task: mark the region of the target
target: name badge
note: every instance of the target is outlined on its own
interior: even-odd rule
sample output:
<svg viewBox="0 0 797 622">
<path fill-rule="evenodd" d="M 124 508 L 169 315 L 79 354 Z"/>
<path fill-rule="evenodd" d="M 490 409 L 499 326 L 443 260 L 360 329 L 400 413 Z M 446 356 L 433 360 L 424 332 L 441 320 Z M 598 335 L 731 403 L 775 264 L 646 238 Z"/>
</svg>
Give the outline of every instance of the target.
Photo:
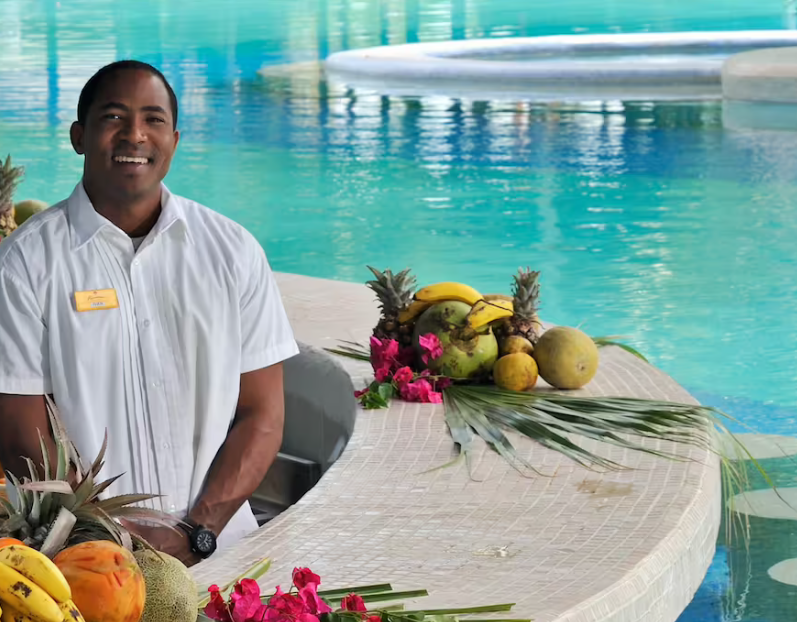
<svg viewBox="0 0 797 622">
<path fill-rule="evenodd" d="M 119 307 L 117 295 L 115 289 L 106 289 L 102 290 L 98 290 L 78 292 L 74 293 L 76 309 L 79 312 L 114 309 Z"/>
</svg>

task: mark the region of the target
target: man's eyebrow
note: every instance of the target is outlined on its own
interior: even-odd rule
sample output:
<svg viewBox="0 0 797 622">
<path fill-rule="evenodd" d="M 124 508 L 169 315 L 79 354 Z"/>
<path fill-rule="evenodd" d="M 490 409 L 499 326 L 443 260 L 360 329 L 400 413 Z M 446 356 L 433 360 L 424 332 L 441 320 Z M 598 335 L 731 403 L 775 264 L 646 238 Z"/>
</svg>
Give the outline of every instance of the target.
<svg viewBox="0 0 797 622">
<path fill-rule="evenodd" d="M 100 110 L 106 110 L 115 108 L 125 110 L 125 111 L 129 110 L 128 106 L 118 102 L 109 102 L 101 106 Z"/>
<path fill-rule="evenodd" d="M 110 109 L 120 109 L 125 111 L 129 111 L 130 109 L 127 105 L 117 102 L 109 102 L 101 106 L 100 110 L 103 111 Z M 150 112 L 158 112 L 164 114 L 167 112 L 164 108 L 158 105 L 151 105 L 142 107 L 142 110 Z"/>
</svg>

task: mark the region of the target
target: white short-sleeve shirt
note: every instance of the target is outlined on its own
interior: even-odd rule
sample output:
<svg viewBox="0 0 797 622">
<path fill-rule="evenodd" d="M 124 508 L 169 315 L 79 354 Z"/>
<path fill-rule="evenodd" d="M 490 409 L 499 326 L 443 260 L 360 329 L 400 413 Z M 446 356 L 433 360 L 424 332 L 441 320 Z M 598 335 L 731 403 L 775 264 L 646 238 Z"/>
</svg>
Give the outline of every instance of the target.
<svg viewBox="0 0 797 622">
<path fill-rule="evenodd" d="M 124 473 L 111 489 L 112 494 L 143 492 L 164 495 L 150 505 L 181 516 L 196 502 L 214 457 L 224 441 L 235 414 L 241 374 L 278 363 L 299 352 L 272 273 L 262 247 L 242 226 L 203 206 L 162 189 L 162 211 L 157 223 L 135 252 L 132 239 L 95 211 L 80 181 L 69 198 L 34 216 L 0 244 L 0 394 L 53 394 L 69 433 L 85 461 L 92 461 L 100 449 L 107 428 L 109 445 L 101 478 Z M 225 548 L 258 526 L 246 502 L 219 536 L 219 549 Z M 75 293 L 114 289 L 118 307 L 78 312 Z"/>
</svg>

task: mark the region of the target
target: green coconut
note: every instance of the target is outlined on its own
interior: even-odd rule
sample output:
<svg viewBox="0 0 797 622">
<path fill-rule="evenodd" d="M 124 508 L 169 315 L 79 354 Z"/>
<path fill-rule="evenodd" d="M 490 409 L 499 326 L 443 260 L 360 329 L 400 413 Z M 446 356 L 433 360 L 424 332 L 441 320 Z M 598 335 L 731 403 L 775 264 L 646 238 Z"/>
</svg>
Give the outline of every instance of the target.
<svg viewBox="0 0 797 622">
<path fill-rule="evenodd" d="M 49 205 L 43 201 L 30 199 L 18 202 L 14 206 L 14 217 L 17 225 L 21 225 L 29 218 L 35 214 L 45 210 Z"/>
<path fill-rule="evenodd" d="M 198 595 L 195 581 L 184 564 L 177 559 L 165 553 L 156 553 L 148 549 L 141 549 L 133 553 L 144 575 L 146 590 L 145 608 L 139 622 L 196 622 L 198 602 Z"/>
<path fill-rule="evenodd" d="M 471 309 L 471 304 L 451 300 L 434 304 L 421 314 L 416 323 L 413 336 L 413 344 L 420 355 L 424 352 L 419 343 L 420 336 L 432 333 L 438 336 L 444 353 L 438 358 L 429 360 L 427 367 L 433 373 L 460 379 L 474 379 L 488 376 L 498 356 L 498 343 L 491 329 L 481 332 L 475 332 L 467 326 L 466 318 Z"/>
</svg>

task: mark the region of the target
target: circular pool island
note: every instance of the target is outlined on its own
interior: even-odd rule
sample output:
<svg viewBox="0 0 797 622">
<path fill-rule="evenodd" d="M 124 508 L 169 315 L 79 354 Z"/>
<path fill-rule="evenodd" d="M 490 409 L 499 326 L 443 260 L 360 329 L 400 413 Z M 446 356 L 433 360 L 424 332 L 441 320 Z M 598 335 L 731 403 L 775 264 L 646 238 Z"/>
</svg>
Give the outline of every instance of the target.
<svg viewBox="0 0 797 622">
<path fill-rule="evenodd" d="M 397 45 L 348 50 L 332 54 L 323 63 L 330 80 L 350 86 L 389 95 L 435 95 L 476 99 L 525 99 L 547 101 L 619 99 L 638 100 L 720 99 L 722 95 L 720 78 L 723 62 L 731 55 L 755 49 L 797 45 L 797 31 L 742 31 L 568 35 L 516 38 L 478 39 Z"/>
<path fill-rule="evenodd" d="M 472 479 L 464 465 L 430 471 L 452 459 L 454 447 L 445 423 L 442 406 L 394 401 L 389 409 L 357 411 L 353 433 L 345 449 L 315 487 L 284 512 L 232 548 L 193 568 L 200 588 L 229 581 L 262 558 L 272 559 L 271 570 L 259 580 L 266 591 L 289 583 L 293 567 L 308 566 L 323 577 L 323 589 L 386 582 L 398 590 L 426 588 L 430 596 L 405 603 L 413 608 L 456 607 L 516 602 L 509 618 L 531 618 L 537 622 L 674 622 L 693 597 L 713 557 L 721 513 L 720 474 L 717 457 L 689 446 L 675 449 L 689 460 L 678 462 L 577 439 L 587 447 L 633 468 L 622 472 L 598 474 L 532 442 L 512 436 L 519 453 L 548 477 L 524 477 L 486 446 L 477 448 Z M 298 339 L 304 344 L 300 369 L 305 379 L 290 378 L 287 385 L 317 403 L 324 402 L 323 392 L 335 374 L 346 388 L 360 387 L 371 371 L 366 363 L 330 357 L 322 348 L 337 346 L 342 339 L 366 343 L 378 315 L 371 291 L 362 285 L 281 274 L 278 282 Z M 628 396 L 695 403 L 692 397 L 667 375 L 616 347 L 602 348 L 599 375 L 578 394 Z M 654 446 L 665 448 L 665 443 L 649 441 Z"/>
</svg>

